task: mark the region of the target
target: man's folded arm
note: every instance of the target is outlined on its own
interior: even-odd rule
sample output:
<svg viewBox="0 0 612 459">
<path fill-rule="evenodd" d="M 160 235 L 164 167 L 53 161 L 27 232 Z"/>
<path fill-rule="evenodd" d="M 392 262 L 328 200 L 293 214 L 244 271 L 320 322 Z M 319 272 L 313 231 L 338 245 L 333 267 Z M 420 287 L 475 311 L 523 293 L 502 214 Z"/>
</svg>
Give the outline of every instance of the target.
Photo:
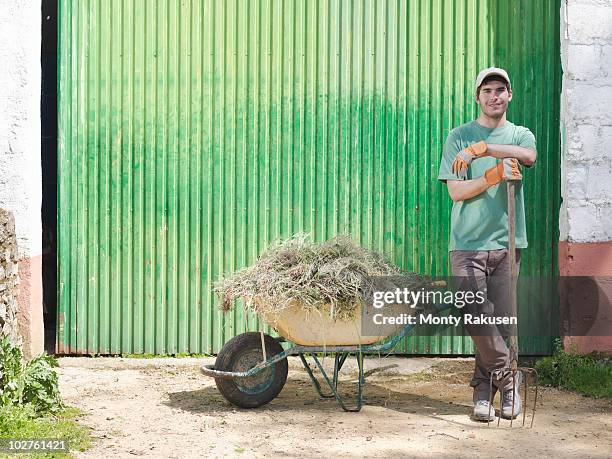
<svg viewBox="0 0 612 459">
<path fill-rule="evenodd" d="M 500 159 L 506 158 L 508 157 L 517 159 L 523 166 L 530 167 L 534 164 L 537 158 L 537 153 L 534 149 L 513 145 L 487 144 L 487 153 L 491 156 Z"/>
<path fill-rule="evenodd" d="M 477 178 L 468 180 L 446 180 L 449 194 L 452 200 L 456 202 L 467 200 L 472 198 L 486 191 L 490 186 L 485 177 L 485 175 Z"/>
</svg>

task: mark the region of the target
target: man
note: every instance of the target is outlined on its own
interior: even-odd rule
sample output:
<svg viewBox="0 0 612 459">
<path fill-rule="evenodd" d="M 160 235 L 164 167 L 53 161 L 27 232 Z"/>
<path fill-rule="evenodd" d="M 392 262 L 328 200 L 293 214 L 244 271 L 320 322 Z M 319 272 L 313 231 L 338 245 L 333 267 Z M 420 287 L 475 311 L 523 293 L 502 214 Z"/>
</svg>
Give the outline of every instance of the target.
<svg viewBox="0 0 612 459">
<path fill-rule="evenodd" d="M 467 306 L 467 312 L 491 316 L 503 314 L 507 306 L 509 280 L 508 243 L 507 189 L 505 181 L 516 180 L 516 254 L 517 274 L 520 262 L 520 249 L 527 248 L 523 194 L 519 164 L 530 168 L 536 160 L 536 145 L 534 136 L 527 128 L 515 125 L 506 119 L 507 106 L 512 99 L 510 78 L 505 70 L 497 68 L 486 68 L 477 75 L 475 86 L 475 97 L 480 109 L 480 115 L 476 120 L 453 129 L 446 140 L 441 161 L 438 180 L 446 183 L 453 203 L 449 249 L 453 275 L 463 280 L 464 288 L 486 292 L 487 299 L 484 303 Z M 494 325 L 480 327 L 465 325 L 476 345 L 476 358 L 474 375 L 470 384 L 474 389 L 474 407 L 473 418 L 480 421 L 493 420 L 495 410 L 489 405 L 498 389 L 501 393 L 502 401 L 501 417 L 507 418 L 516 417 L 522 408 L 518 392 L 520 373 L 516 379 L 516 390 L 512 391 L 513 383 L 511 373 L 494 371 L 509 368 L 512 357 L 506 341 L 509 332 Z M 492 372 L 499 377 L 493 380 L 493 393 L 490 393 L 489 385 Z"/>
</svg>

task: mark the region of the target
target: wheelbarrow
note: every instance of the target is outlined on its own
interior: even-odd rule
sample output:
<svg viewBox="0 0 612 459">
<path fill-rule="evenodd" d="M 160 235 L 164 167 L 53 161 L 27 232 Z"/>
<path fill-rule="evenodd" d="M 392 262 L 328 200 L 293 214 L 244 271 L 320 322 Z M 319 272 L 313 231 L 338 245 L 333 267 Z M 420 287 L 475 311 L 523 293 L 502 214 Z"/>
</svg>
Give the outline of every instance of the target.
<svg viewBox="0 0 612 459">
<path fill-rule="evenodd" d="M 323 398 L 334 398 L 345 412 L 359 412 L 362 406 L 365 382 L 364 365 L 364 355 L 370 353 L 388 353 L 415 327 L 409 324 L 397 326 L 395 334 L 390 336 L 364 336 L 360 335 L 361 314 L 368 314 L 365 310 L 350 321 L 333 320 L 328 313 L 309 312 L 295 305 L 275 316 L 263 315 L 263 319 L 282 336 L 273 337 L 262 332 L 247 332 L 230 339 L 219 352 L 214 365 L 202 365 L 201 373 L 214 378 L 219 391 L 233 405 L 245 408 L 256 408 L 273 400 L 281 391 L 287 379 L 288 368 L 287 357 L 298 355 L 317 393 Z M 349 356 L 354 356 L 358 367 L 357 398 L 350 403 L 338 392 L 339 373 Z M 323 366 L 320 354 L 334 356 L 333 372 L 330 376 Z M 312 365 L 307 359 L 312 359 L 324 379 L 320 382 L 315 376 Z M 321 386 L 329 388 L 329 392 L 323 390 Z M 287 349 L 283 348 L 282 343 L 288 344 Z"/>
</svg>

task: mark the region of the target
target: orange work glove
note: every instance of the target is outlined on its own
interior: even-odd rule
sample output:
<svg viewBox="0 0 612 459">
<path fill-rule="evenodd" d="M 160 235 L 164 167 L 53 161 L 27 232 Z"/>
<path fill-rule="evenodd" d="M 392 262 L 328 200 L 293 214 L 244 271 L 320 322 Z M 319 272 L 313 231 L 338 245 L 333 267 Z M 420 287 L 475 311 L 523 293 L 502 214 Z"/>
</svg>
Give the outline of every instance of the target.
<svg viewBox="0 0 612 459">
<path fill-rule="evenodd" d="M 522 180 L 522 176 L 519 168 L 518 161 L 514 158 L 505 158 L 495 166 L 489 169 L 485 173 L 485 179 L 490 186 L 498 185 L 502 180 L 507 181 L 515 181 Z"/>
<path fill-rule="evenodd" d="M 468 169 L 472 161 L 477 158 L 487 156 L 487 145 L 483 140 L 467 147 L 459 152 L 454 159 L 452 166 L 452 172 L 460 178 L 465 178 Z"/>
</svg>

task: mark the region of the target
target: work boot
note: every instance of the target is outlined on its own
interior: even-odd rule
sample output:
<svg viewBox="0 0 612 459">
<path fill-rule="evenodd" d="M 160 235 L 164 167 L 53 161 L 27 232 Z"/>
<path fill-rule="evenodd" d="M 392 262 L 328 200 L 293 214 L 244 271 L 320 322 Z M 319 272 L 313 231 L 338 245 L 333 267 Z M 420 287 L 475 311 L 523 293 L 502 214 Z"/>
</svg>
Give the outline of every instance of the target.
<svg viewBox="0 0 612 459">
<path fill-rule="evenodd" d="M 495 418 L 495 409 L 490 404 L 489 400 L 477 400 L 474 405 L 473 415 L 473 419 L 479 421 L 493 421 Z"/>
<path fill-rule="evenodd" d="M 522 406 L 519 390 L 522 380 L 522 373 L 518 370 L 515 377 L 514 392 L 512 389 L 503 391 L 502 398 L 502 408 L 501 417 L 505 419 L 514 419 L 520 414 Z M 513 399 L 514 401 L 514 412 L 513 409 Z"/>
</svg>

